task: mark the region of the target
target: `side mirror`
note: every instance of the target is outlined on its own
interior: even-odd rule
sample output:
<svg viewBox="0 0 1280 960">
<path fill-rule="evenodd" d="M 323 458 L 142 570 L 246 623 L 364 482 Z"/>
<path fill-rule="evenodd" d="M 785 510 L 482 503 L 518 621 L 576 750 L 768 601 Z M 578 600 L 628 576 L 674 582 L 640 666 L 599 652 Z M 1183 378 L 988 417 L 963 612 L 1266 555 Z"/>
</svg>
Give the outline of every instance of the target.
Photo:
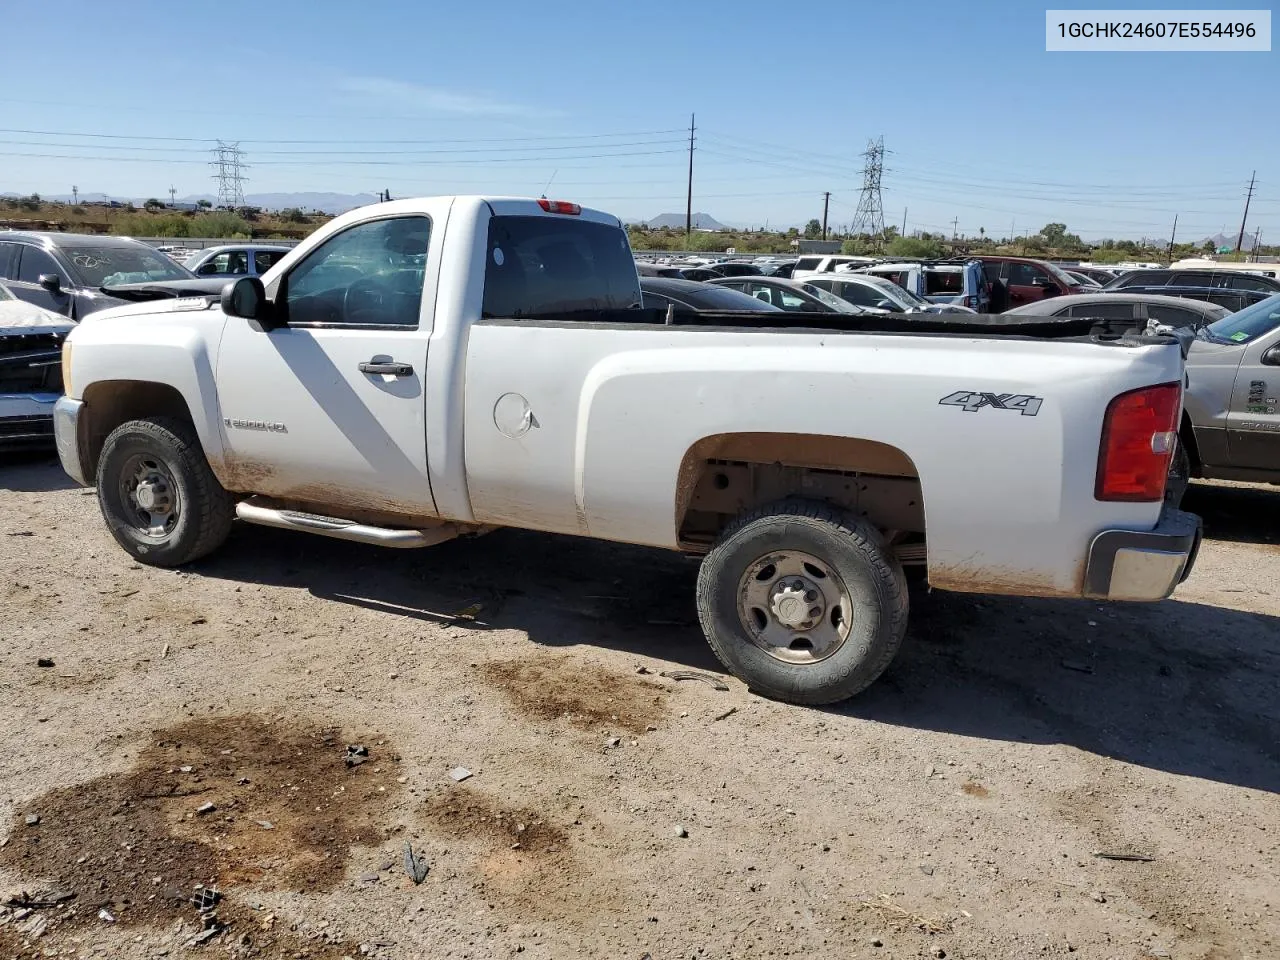
<svg viewBox="0 0 1280 960">
<path fill-rule="evenodd" d="M 1276 345 L 1269 348 L 1263 352 L 1260 362 L 1264 365 L 1280 366 L 1280 345 Z"/>
<path fill-rule="evenodd" d="M 900 313 L 905 312 L 903 308 L 888 299 L 882 299 L 875 304 L 876 308 L 896 313 Z"/>
<path fill-rule="evenodd" d="M 55 274 L 41 274 L 38 278 L 39 285 L 46 290 L 52 293 L 57 293 L 61 292 L 61 281 L 59 275 Z"/>
<path fill-rule="evenodd" d="M 266 297 L 265 289 L 260 278 L 251 276 L 238 279 L 227 284 L 222 288 L 220 301 L 221 309 L 227 316 L 248 319 L 255 328 L 265 331 L 274 328 L 273 305 Z"/>
</svg>

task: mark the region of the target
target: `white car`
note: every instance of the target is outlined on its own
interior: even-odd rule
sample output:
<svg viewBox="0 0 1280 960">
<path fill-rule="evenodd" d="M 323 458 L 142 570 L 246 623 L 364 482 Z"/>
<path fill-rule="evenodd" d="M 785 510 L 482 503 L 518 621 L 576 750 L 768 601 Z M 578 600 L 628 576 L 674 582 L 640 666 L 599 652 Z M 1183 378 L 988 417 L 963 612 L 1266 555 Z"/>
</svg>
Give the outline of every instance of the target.
<svg viewBox="0 0 1280 960">
<path fill-rule="evenodd" d="M 318 229 L 262 278 L 240 278 L 215 297 L 158 300 L 115 308 L 73 331 L 63 357 L 67 394 L 56 406 L 57 450 L 69 476 L 96 487 L 106 526 L 129 556 L 158 567 L 183 565 L 221 547 L 235 519 L 370 544 L 417 548 L 506 526 L 624 542 L 703 556 L 695 597 L 705 637 L 728 668 L 763 694 L 798 703 L 830 703 L 860 692 L 886 668 L 904 638 L 908 601 L 902 566 L 921 565 L 935 588 L 1026 595 L 1151 601 L 1169 595 L 1191 567 L 1199 537 L 1199 519 L 1164 504 L 1165 487 L 1180 412 L 1183 359 L 1177 341 L 1127 326 L 1102 337 L 1091 320 L 992 325 L 985 317 L 645 310 L 625 228 L 618 218 L 562 201 L 468 196 L 391 201 L 352 211 Z"/>
<path fill-rule="evenodd" d="M 833 272 L 838 268 L 846 267 L 855 269 L 877 263 L 877 258 L 851 255 L 806 255 L 798 258 L 790 276 L 798 280 Z"/>
<path fill-rule="evenodd" d="M 5 285 L 0 284 L 0 451 L 53 446 L 53 407 L 62 394 L 60 358 L 63 342 L 75 324 L 62 315 L 15 298 Z"/>
</svg>

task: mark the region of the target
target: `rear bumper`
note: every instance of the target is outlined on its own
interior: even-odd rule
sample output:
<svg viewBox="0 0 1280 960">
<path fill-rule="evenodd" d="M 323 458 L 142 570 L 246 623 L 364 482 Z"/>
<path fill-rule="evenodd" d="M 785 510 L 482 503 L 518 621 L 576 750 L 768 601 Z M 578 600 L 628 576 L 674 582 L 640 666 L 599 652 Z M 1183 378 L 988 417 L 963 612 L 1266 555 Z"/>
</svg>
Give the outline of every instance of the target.
<svg viewBox="0 0 1280 960">
<path fill-rule="evenodd" d="M 1165 507 L 1154 530 L 1149 531 L 1109 530 L 1099 533 L 1090 545 L 1085 580 L 1085 595 L 1092 598 L 1112 600 L 1152 601 L 1166 598 L 1191 573 L 1201 541 L 1201 520 L 1197 515 Z"/>
<path fill-rule="evenodd" d="M 37 392 L 33 393 L 9 394 L 0 393 L 0 450 L 20 450 L 51 447 L 54 441 L 52 413 L 59 394 Z"/>
<path fill-rule="evenodd" d="M 84 402 L 64 396 L 57 400 L 53 410 L 54 434 L 59 459 L 64 470 L 72 480 L 83 486 L 92 486 L 87 479 L 80 454 L 79 435 L 79 419 L 84 406 Z"/>
</svg>

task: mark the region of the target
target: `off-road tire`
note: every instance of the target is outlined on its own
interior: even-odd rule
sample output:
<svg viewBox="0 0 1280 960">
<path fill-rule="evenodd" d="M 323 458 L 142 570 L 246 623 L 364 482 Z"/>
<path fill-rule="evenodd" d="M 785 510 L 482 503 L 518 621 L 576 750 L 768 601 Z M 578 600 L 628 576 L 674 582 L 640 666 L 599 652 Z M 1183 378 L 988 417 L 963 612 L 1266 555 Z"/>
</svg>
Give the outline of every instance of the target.
<svg viewBox="0 0 1280 960">
<path fill-rule="evenodd" d="M 902 569 L 877 529 L 864 520 L 823 502 L 790 499 L 746 512 L 725 529 L 702 562 L 697 583 L 697 603 L 702 629 L 714 653 L 730 672 L 756 692 L 778 700 L 805 705 L 821 705 L 845 700 L 864 690 L 882 674 L 901 647 L 908 616 L 908 590 Z M 737 592 L 745 571 L 763 556 L 778 550 L 803 551 L 823 560 L 843 579 L 852 603 L 850 632 L 841 646 L 825 660 L 803 664 L 784 663 L 755 644 L 739 617 Z"/>
<path fill-rule="evenodd" d="M 127 421 L 108 435 L 99 458 L 96 480 L 97 493 L 104 520 L 117 542 L 140 563 L 161 567 L 177 567 L 206 556 L 221 546 L 229 535 L 234 517 L 235 501 L 214 476 L 191 424 L 171 417 Z M 137 527 L 121 494 L 122 472 L 130 459 L 142 453 L 162 462 L 174 480 L 181 506 L 173 531 L 161 539 L 149 536 Z"/>
</svg>

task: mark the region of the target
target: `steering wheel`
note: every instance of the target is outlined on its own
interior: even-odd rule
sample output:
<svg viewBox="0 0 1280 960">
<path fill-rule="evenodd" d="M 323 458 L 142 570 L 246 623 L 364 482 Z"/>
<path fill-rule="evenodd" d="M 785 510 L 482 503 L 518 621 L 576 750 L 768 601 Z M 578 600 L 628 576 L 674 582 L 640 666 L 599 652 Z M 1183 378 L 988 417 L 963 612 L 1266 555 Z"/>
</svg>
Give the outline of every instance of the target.
<svg viewBox="0 0 1280 960">
<path fill-rule="evenodd" d="M 360 278 L 348 285 L 344 293 L 342 314 L 345 322 L 360 322 L 355 319 L 361 313 L 370 312 L 383 315 L 387 309 L 385 284 L 383 278 L 376 276 Z"/>
</svg>

